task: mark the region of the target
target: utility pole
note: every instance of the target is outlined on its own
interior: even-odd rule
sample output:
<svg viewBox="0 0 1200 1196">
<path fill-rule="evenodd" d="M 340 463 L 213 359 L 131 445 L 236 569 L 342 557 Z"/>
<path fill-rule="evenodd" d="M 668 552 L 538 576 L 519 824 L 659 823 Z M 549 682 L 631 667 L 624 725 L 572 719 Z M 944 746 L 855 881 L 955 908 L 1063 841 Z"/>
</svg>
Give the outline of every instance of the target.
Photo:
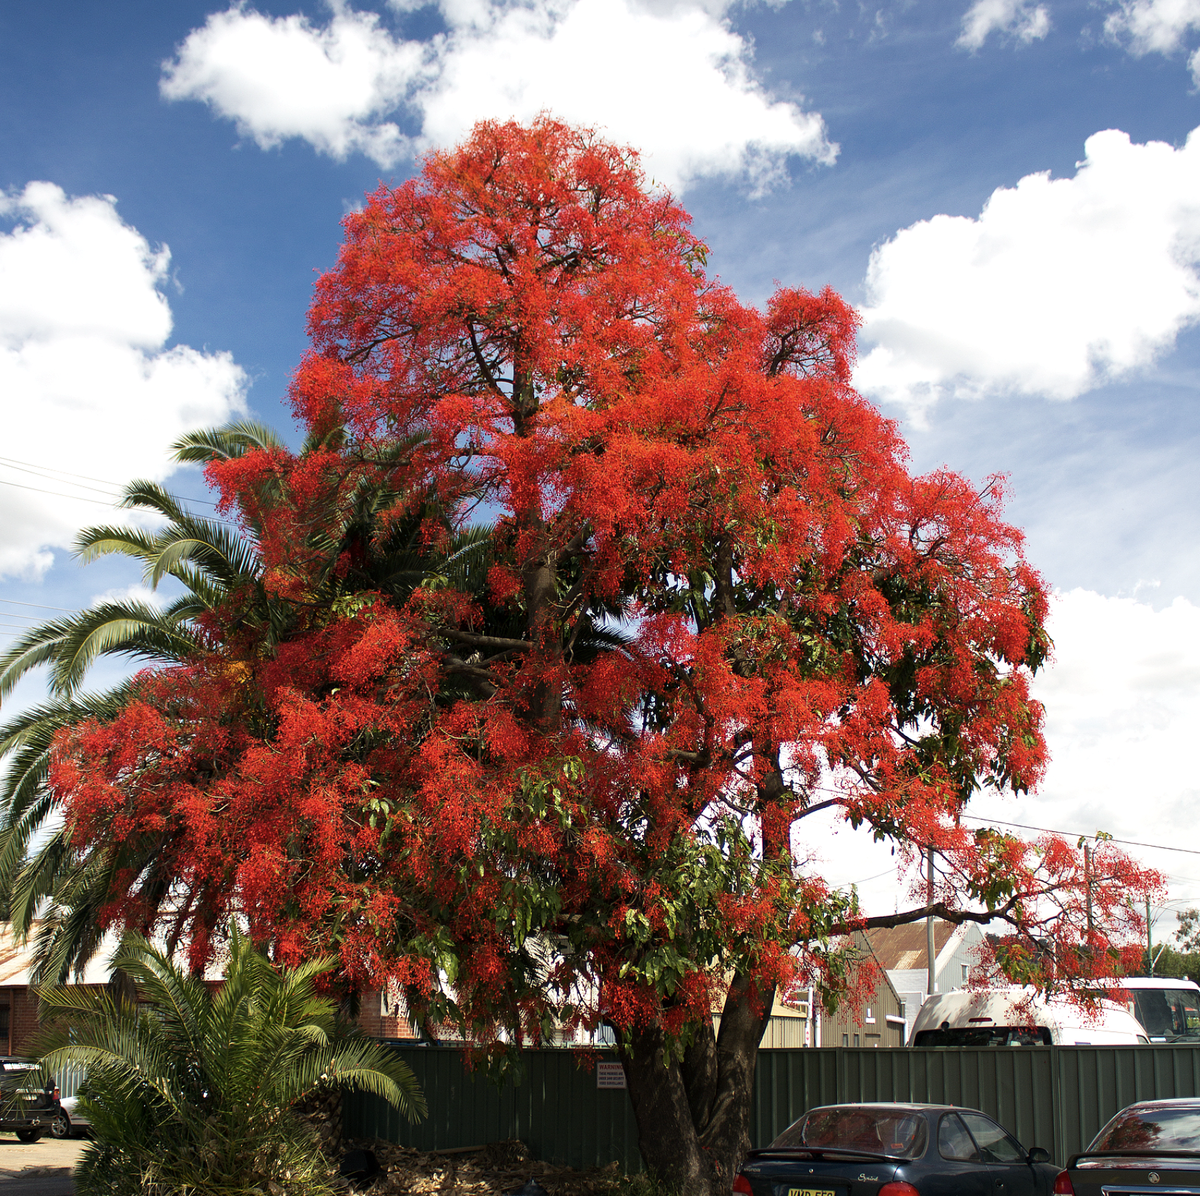
<svg viewBox="0 0 1200 1196">
<path fill-rule="evenodd" d="M 936 990 L 935 977 L 934 920 L 931 912 L 926 918 L 927 988 L 927 994 L 932 995 Z M 933 850 L 930 846 L 927 851 L 927 903 L 930 907 L 933 903 L 934 891 L 934 859 Z"/>
<path fill-rule="evenodd" d="M 1085 843 L 1084 848 L 1085 876 L 1086 910 L 1087 928 L 1090 942 L 1093 931 L 1092 888 L 1091 846 Z"/>
<path fill-rule="evenodd" d="M 1155 963 L 1152 946 L 1151 911 L 1150 901 L 1147 896 L 1146 905 L 1147 956 L 1150 976 L 1154 977 L 1154 969 Z"/>
</svg>

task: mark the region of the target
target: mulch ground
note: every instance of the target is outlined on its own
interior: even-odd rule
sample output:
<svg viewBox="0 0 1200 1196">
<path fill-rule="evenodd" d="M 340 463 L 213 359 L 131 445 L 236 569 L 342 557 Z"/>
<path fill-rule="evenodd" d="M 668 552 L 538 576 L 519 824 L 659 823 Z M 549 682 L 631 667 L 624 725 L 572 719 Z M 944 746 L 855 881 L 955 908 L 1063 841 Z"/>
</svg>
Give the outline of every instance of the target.
<svg viewBox="0 0 1200 1196">
<path fill-rule="evenodd" d="M 376 1194 L 411 1193 L 415 1196 L 477 1196 L 517 1192 L 533 1179 L 551 1196 L 616 1196 L 626 1184 L 617 1164 L 582 1171 L 534 1160 L 525 1144 L 517 1140 L 495 1143 L 473 1149 L 438 1152 L 422 1152 L 379 1140 L 345 1140 L 341 1150 L 372 1150 L 384 1173 L 368 1185 L 360 1182 L 352 1189 Z"/>
</svg>

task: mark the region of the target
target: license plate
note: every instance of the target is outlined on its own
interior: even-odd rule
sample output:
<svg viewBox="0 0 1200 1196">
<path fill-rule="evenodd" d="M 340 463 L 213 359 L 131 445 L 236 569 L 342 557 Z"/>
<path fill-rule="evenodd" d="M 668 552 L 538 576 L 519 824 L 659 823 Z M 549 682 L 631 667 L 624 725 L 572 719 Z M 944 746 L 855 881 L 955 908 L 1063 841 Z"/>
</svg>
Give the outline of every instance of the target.
<svg viewBox="0 0 1200 1196">
<path fill-rule="evenodd" d="M 786 1192 L 786 1196 L 839 1196 L 835 1189 L 823 1188 L 803 1187 L 805 1188 L 789 1188 Z"/>
</svg>

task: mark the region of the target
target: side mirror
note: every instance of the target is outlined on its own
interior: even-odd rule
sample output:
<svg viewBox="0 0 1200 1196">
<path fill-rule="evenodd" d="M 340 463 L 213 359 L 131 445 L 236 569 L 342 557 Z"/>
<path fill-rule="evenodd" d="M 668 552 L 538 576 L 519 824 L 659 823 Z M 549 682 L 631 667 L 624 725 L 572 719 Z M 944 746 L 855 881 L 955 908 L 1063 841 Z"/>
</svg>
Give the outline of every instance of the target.
<svg viewBox="0 0 1200 1196">
<path fill-rule="evenodd" d="M 1040 1147 L 1034 1147 L 1029 1150 L 1027 1157 L 1027 1161 L 1032 1164 L 1041 1163 L 1047 1163 L 1052 1162 L 1050 1152 L 1044 1148 Z"/>
</svg>

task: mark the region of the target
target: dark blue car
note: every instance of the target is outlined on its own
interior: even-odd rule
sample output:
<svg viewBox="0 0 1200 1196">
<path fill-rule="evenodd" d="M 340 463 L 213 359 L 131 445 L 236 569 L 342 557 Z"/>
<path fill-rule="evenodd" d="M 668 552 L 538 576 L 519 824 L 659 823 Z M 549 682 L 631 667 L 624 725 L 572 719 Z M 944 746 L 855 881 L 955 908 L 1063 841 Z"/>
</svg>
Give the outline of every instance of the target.
<svg viewBox="0 0 1200 1196">
<path fill-rule="evenodd" d="M 818 1107 L 807 1112 L 767 1147 L 751 1151 L 734 1181 L 733 1192 L 739 1196 L 1051 1196 L 1059 1170 L 1042 1147 L 1027 1150 L 996 1121 L 979 1111 L 948 1106 L 911 1104 L 859 1104 Z"/>
</svg>

